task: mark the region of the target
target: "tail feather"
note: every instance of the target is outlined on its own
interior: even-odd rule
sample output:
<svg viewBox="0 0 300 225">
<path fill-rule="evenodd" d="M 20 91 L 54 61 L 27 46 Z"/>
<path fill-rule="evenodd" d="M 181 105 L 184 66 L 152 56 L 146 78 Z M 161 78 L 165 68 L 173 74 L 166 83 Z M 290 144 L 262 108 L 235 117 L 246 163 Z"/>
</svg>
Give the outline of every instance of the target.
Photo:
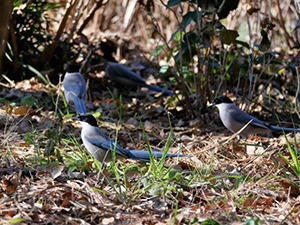
<svg viewBox="0 0 300 225">
<path fill-rule="evenodd" d="M 146 162 L 150 161 L 150 155 L 148 151 L 138 150 L 128 150 L 128 156 L 133 159 L 142 161 L 146 161 Z M 182 154 L 171 153 L 167 153 L 167 158 L 178 157 L 188 157 L 188 155 Z M 156 151 L 152 151 L 153 155 L 154 158 L 159 159 L 163 156 L 163 152 Z"/>
<path fill-rule="evenodd" d="M 153 91 L 160 92 L 162 92 L 162 94 L 168 96 L 172 96 L 173 94 L 173 92 L 169 90 L 162 88 L 159 87 L 154 85 L 146 85 L 147 88 Z"/>
<path fill-rule="evenodd" d="M 269 126 L 270 129 L 275 132 L 283 132 L 281 131 L 288 132 L 300 132 L 300 129 L 289 128 L 283 127 L 273 126 Z"/>
<path fill-rule="evenodd" d="M 84 102 L 83 99 L 76 97 L 72 99 L 74 103 L 76 111 L 81 115 L 86 114 L 86 107 Z"/>
</svg>

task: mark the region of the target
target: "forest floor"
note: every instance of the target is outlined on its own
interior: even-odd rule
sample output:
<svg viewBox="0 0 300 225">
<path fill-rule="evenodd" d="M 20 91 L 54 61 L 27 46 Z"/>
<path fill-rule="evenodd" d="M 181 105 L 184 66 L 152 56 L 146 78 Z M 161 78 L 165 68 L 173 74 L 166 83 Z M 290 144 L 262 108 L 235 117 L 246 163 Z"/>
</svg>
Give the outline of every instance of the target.
<svg viewBox="0 0 300 225">
<path fill-rule="evenodd" d="M 123 98 L 113 98 L 112 94 L 119 96 L 115 88 L 111 93 L 103 86 L 97 88 L 96 82 L 90 82 L 89 101 L 87 105 L 88 111 L 98 117 L 98 123 L 104 133 L 114 139 L 117 133 L 118 144 L 131 149 L 147 149 L 146 137 L 151 147 L 160 150 L 169 147 L 169 152 L 186 154 L 192 157 L 169 159 L 162 163 L 145 163 L 128 160 L 121 160 L 103 167 L 94 161 L 82 145 L 80 138 L 80 125 L 71 119 L 73 114 L 69 112 L 61 96 L 61 89 L 54 85 L 45 86 L 33 79 L 16 83 L 12 82 L 6 87 L 2 86 L 0 94 L 0 135 L 1 141 L 0 182 L 0 224 L 7 224 L 158 224 L 300 224 L 300 200 L 299 179 L 292 169 L 292 157 L 288 149 L 286 138 L 294 147 L 295 141 L 300 144 L 300 135 L 284 135 L 274 138 L 256 136 L 237 142 L 236 136 L 229 133 L 221 124 L 217 112 L 210 116 L 206 115 L 205 127 L 200 119 L 190 120 L 182 106 L 176 106 L 172 97 L 163 98 L 145 90 L 120 92 Z M 145 129 L 143 133 L 141 122 Z M 169 122 L 169 114 L 172 129 Z"/>
</svg>

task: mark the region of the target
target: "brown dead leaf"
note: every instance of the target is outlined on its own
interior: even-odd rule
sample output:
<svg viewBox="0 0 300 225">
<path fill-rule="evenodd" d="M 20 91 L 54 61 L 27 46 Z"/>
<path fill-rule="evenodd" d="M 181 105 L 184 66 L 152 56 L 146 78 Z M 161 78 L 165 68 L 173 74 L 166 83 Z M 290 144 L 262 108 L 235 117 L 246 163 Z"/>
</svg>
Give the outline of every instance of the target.
<svg viewBox="0 0 300 225">
<path fill-rule="evenodd" d="M 237 143 L 232 143 L 231 148 L 232 152 L 236 152 L 234 153 L 240 152 L 244 152 L 245 150 L 245 148 L 241 146 L 236 144 Z"/>
<path fill-rule="evenodd" d="M 216 205 L 214 204 L 207 204 L 206 206 L 205 204 L 204 211 L 205 213 L 211 210 L 216 208 Z"/>
<path fill-rule="evenodd" d="M 37 213 L 32 213 L 34 214 L 30 217 L 35 221 L 39 221 L 39 214 Z"/>
<path fill-rule="evenodd" d="M 200 209 L 201 210 L 199 205 L 195 205 L 191 208 L 191 212 L 192 211 L 196 213 L 200 213 Z"/>
<path fill-rule="evenodd" d="M 291 194 L 289 195 L 296 198 L 300 195 L 300 190 L 298 186 L 294 185 L 291 183 L 285 180 L 281 182 L 282 187 L 284 187 L 286 192 Z"/>
<path fill-rule="evenodd" d="M 5 189 L 6 194 L 10 194 L 14 192 L 15 192 L 15 189 L 16 191 L 18 185 L 18 181 L 15 179 L 11 179 L 13 180 L 4 180 L 3 183 L 6 187 L 6 191 Z"/>
<path fill-rule="evenodd" d="M 248 139 L 248 140 L 260 142 L 264 142 L 268 141 L 268 138 L 259 136 L 257 135 L 252 135 L 254 136 L 250 136 Z"/>
<path fill-rule="evenodd" d="M 24 116 L 25 115 L 29 113 L 30 113 L 31 109 L 30 106 L 26 105 L 24 106 L 20 106 L 13 108 L 12 112 L 16 115 Z"/>
<path fill-rule="evenodd" d="M 63 196 L 66 198 L 71 199 L 69 200 L 74 200 L 74 193 L 71 191 L 67 191 Z"/>
<path fill-rule="evenodd" d="M 111 98 L 107 99 L 106 99 L 103 101 L 107 103 L 111 103 L 115 100 Z"/>
<path fill-rule="evenodd" d="M 16 212 L 11 210 L 9 211 L 3 211 L 2 213 L 7 216 L 12 217 L 16 215 Z"/>
<path fill-rule="evenodd" d="M 256 199 L 254 198 L 248 198 L 244 201 L 243 206 L 246 207 L 251 207 L 249 206 L 253 207 L 256 207 L 258 205 L 254 204 L 254 203 Z"/>
<path fill-rule="evenodd" d="M 261 205 L 269 206 L 273 205 L 274 201 L 273 199 L 269 198 L 262 198 L 264 199 L 260 199 L 260 201 L 259 201 Z"/>
<path fill-rule="evenodd" d="M 244 207 L 255 207 L 253 208 L 261 207 L 265 207 L 263 208 L 269 207 L 274 204 L 274 200 L 270 198 L 249 198 L 245 200 L 243 204 Z"/>
<path fill-rule="evenodd" d="M 10 102 L 6 102 L 5 106 L 5 110 L 7 114 L 11 114 L 11 113 L 13 109 L 13 107 L 8 103 Z"/>
<path fill-rule="evenodd" d="M 277 155 L 278 156 L 274 155 L 276 156 L 272 156 L 272 159 L 281 167 L 285 167 L 287 165 L 283 158 Z"/>
<path fill-rule="evenodd" d="M 19 145 L 19 147 L 30 147 L 31 145 L 29 143 L 25 142 L 21 142 Z"/>
<path fill-rule="evenodd" d="M 71 204 L 70 201 L 74 201 L 75 197 L 73 192 L 69 190 L 71 189 L 67 188 L 66 192 L 62 195 L 63 199 L 63 203 L 62 201 L 61 207 L 67 208 L 70 207 Z"/>
<path fill-rule="evenodd" d="M 62 201 L 61 207 L 66 208 L 68 208 L 70 206 L 70 202 L 69 198 L 64 198 L 63 203 Z"/>
</svg>

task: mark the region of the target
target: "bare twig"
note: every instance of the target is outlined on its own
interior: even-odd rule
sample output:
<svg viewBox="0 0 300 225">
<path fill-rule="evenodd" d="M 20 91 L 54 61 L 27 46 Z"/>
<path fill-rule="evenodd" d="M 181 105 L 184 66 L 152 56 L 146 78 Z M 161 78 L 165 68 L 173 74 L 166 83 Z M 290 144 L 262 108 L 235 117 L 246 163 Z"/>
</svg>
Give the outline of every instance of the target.
<svg viewBox="0 0 300 225">
<path fill-rule="evenodd" d="M 285 25 L 285 24 L 282 13 L 282 9 L 281 9 L 279 0 L 276 0 L 277 5 L 279 14 L 279 18 L 280 18 L 279 22 L 281 26 L 282 30 L 283 28 L 285 38 L 288 46 L 291 50 L 292 47 L 290 43 L 290 39 L 291 40 L 293 41 L 291 37 L 287 31 Z"/>
<path fill-rule="evenodd" d="M 94 16 L 95 12 L 100 8 L 101 8 L 103 4 L 103 0 L 99 0 L 96 4 L 95 6 L 91 11 L 88 16 L 85 20 L 80 27 L 77 32 L 79 34 L 81 34 L 84 29 L 86 26 Z"/>
<path fill-rule="evenodd" d="M 92 56 L 94 52 L 94 48 L 92 47 L 91 47 L 87 56 L 83 62 L 82 61 L 82 65 L 80 69 L 80 72 L 82 72 L 82 71 L 86 66 L 89 61 L 90 61 L 91 57 Z"/>
<path fill-rule="evenodd" d="M 223 73 L 222 78 L 221 76 L 221 80 L 219 84 L 216 92 L 216 96 L 218 96 L 218 93 L 222 85 L 226 75 L 229 70 L 230 69 L 233 62 L 233 61 L 232 59 L 228 67 Z M 225 58 L 227 58 L 226 55 L 227 50 L 226 52 L 225 50 L 224 57 Z M 225 69 L 225 65 L 226 65 L 224 61 L 223 66 L 224 70 Z M 225 59 L 224 60 L 225 62 Z"/>
<path fill-rule="evenodd" d="M 72 10 L 75 6 L 77 4 L 78 0 L 70 0 L 69 6 L 66 11 L 63 18 L 58 30 L 54 39 L 52 43 L 48 49 L 44 54 L 43 57 L 45 61 L 48 61 L 52 56 L 59 43 L 60 38 L 63 33 L 64 30 L 69 16 Z"/>
<path fill-rule="evenodd" d="M 179 69 L 176 64 L 175 62 L 174 66 L 179 73 L 179 77 L 175 74 L 174 73 L 174 77 L 179 84 L 181 85 L 181 89 L 185 98 L 187 107 L 189 108 L 188 112 L 190 112 L 192 117 L 195 117 L 195 114 L 192 108 L 192 105 L 190 101 L 189 96 L 187 89 L 188 86 L 185 81 L 183 76 L 182 69 L 182 58 L 180 58 L 180 64 Z M 157 21 L 155 17 L 149 12 L 148 11 L 149 16 L 151 16 L 153 24 L 154 24 L 158 33 L 164 42 L 166 46 L 168 51 L 171 51 L 171 49 L 167 41 L 161 32 Z M 173 13 L 178 23 L 179 25 L 180 23 L 175 11 L 171 8 L 169 7 L 161 0 L 161 4 Z M 179 49 L 180 53 L 180 57 L 182 57 L 181 50 L 182 49 Z M 164 48 L 165 53 L 167 54 L 166 50 Z M 181 44 L 179 47 L 181 48 Z M 173 54 L 172 57 L 174 58 Z M 182 29 L 181 26 L 180 29 Z"/>
<path fill-rule="evenodd" d="M 81 0 L 76 9 L 74 21 L 73 19 L 72 24 L 71 30 L 70 30 L 68 39 L 66 41 L 68 44 L 72 38 L 73 40 L 74 33 L 76 29 L 78 23 L 82 15 L 82 7 L 84 0 Z M 88 5 L 87 3 L 86 5 Z"/>
<path fill-rule="evenodd" d="M 299 118 L 300 118 L 299 107 L 299 99 L 300 83 L 300 69 L 297 65 L 296 69 L 297 79 L 297 88 L 295 96 L 295 110 Z"/>
<path fill-rule="evenodd" d="M 271 62 L 275 57 L 276 56 L 272 56 L 267 62 L 268 63 L 264 63 L 264 65 L 262 69 L 260 74 L 255 76 L 255 78 L 253 82 L 253 87 L 251 91 L 249 88 L 250 93 L 249 94 L 249 99 L 252 99 L 254 94 L 257 81 L 263 74 L 264 72 Z"/>
</svg>

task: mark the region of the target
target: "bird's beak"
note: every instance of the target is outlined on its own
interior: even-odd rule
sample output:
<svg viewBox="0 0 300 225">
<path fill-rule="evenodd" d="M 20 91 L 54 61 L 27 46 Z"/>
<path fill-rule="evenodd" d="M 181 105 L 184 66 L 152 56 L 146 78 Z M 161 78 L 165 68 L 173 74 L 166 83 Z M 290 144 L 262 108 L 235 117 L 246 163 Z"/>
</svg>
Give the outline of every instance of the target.
<svg viewBox="0 0 300 225">
<path fill-rule="evenodd" d="M 215 103 L 211 103 L 211 104 L 207 106 L 207 109 L 211 109 L 211 108 L 215 107 Z"/>
</svg>

